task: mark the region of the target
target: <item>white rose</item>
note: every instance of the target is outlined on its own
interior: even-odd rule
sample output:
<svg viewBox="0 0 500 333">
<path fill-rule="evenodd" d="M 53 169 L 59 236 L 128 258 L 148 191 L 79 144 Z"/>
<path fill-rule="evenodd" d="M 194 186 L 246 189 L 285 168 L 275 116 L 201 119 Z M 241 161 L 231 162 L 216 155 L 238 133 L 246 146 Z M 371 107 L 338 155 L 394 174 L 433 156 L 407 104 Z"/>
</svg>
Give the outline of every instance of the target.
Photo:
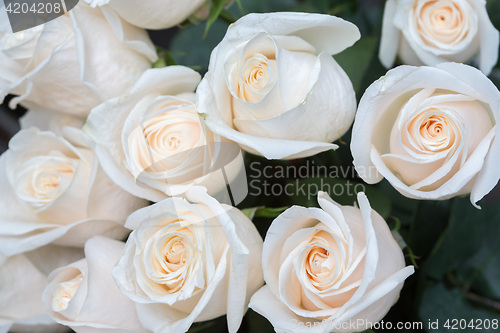
<svg viewBox="0 0 500 333">
<path fill-rule="evenodd" d="M 309 156 L 338 147 L 330 143 L 343 135 L 352 123 L 356 107 L 355 94 L 348 76 L 331 56 L 344 50 L 359 39 L 360 33 L 355 25 L 334 16 L 301 13 L 248 14 L 230 26 L 223 40 L 212 52 L 208 71 L 197 90 L 198 111 L 212 131 L 238 143 L 244 149 L 252 153 L 262 155 L 269 159 L 296 158 Z"/>
<path fill-rule="evenodd" d="M 386 178 L 399 192 L 408 197 L 418 199 L 445 199 L 458 195 L 471 193 L 471 201 L 474 205 L 493 188 L 500 178 L 498 163 L 500 156 L 500 141 L 494 138 L 500 135 L 497 124 L 500 119 L 500 93 L 493 83 L 477 69 L 466 65 L 451 63 L 442 63 L 437 68 L 401 66 L 389 71 L 386 75 L 371 85 L 361 99 L 352 132 L 351 149 L 356 169 L 362 179 L 371 184 Z"/>
<path fill-rule="evenodd" d="M 278 332 L 344 332 L 363 331 L 382 319 L 397 299 L 405 279 L 415 271 L 412 265 L 406 267 L 403 254 L 382 217 L 372 210 L 366 196 L 362 193 L 358 193 L 359 208 L 337 205 L 325 192 L 319 192 L 318 201 L 321 208 L 308 208 L 293 206 L 274 220 L 265 238 L 262 261 L 266 285 L 254 294 L 250 303 L 251 308 L 267 318 Z"/>
<path fill-rule="evenodd" d="M 172 27 L 181 23 L 185 20 L 208 0 L 149 0 L 145 1 L 129 0 L 83 0 L 93 6 L 99 6 L 108 5 L 116 11 L 121 16 L 126 20 L 136 26 L 147 29 L 164 29 Z"/>
<path fill-rule="evenodd" d="M 0 31 L 0 102 L 8 93 L 20 95 L 11 101 L 12 108 L 21 101 L 24 107 L 52 110 L 82 117 L 86 117 L 91 108 L 108 99 L 119 95 L 131 87 L 144 70 L 151 67 L 151 63 L 156 60 L 156 52 L 146 32 L 123 21 L 109 8 L 94 9 L 83 3 L 79 3 L 68 15 L 64 15 L 43 25 L 16 33 L 4 29 Z"/>
<path fill-rule="evenodd" d="M 50 243 L 62 245 L 81 247 L 88 238 L 100 234 L 115 238 L 126 237 L 127 231 L 123 226 L 126 217 L 135 210 L 147 204 L 145 200 L 134 197 L 115 185 L 111 181 L 99 167 L 91 149 L 85 145 L 81 131 L 74 129 L 73 138 L 64 139 L 50 132 L 41 132 L 35 128 L 22 130 L 11 139 L 8 150 L 0 158 L 0 186 L 2 190 L 0 200 L 0 253 L 8 256 L 32 250 Z"/>
<path fill-rule="evenodd" d="M 169 196 L 176 196 L 186 192 L 192 185 L 201 184 L 207 187 L 212 195 L 227 187 L 224 177 L 215 169 L 226 166 L 228 181 L 234 179 L 243 169 L 243 161 L 239 148 L 205 129 L 196 111 L 194 91 L 200 80 L 200 75 L 187 67 L 179 66 L 171 66 L 163 68 L 147 70 L 128 94 L 108 101 L 93 109 L 84 128 L 85 132 L 92 140 L 96 154 L 104 170 L 114 182 L 132 194 L 157 202 Z"/>
<path fill-rule="evenodd" d="M 262 248 L 262 239 L 252 222 L 238 209 L 226 205 L 222 205 L 206 194 L 206 188 L 194 187 L 187 194 L 189 202 L 182 198 L 169 198 L 133 213 L 127 221 L 126 226 L 135 229 L 127 241 L 123 255 L 113 271 L 114 278 L 121 290 L 136 302 L 139 318 L 144 326 L 156 333 L 165 332 L 186 332 L 193 322 L 205 321 L 227 314 L 229 332 L 236 332 L 239 327 L 250 297 L 263 283 L 260 261 Z"/>
<path fill-rule="evenodd" d="M 98 236 L 87 241 L 85 245 L 85 258 L 64 267 L 58 268 L 49 275 L 48 282 L 42 297 L 45 310 L 51 318 L 59 323 L 70 327 L 77 332 L 96 332 L 131 333 L 148 332 L 139 322 L 135 308 L 135 303 L 120 292 L 111 275 L 111 270 L 118 260 L 123 250 L 125 243 Z"/>
<path fill-rule="evenodd" d="M 392 67 L 398 53 L 403 63 L 410 65 L 427 65 L 434 66 L 439 63 L 451 61 L 456 62 L 466 62 L 474 58 L 481 71 L 488 75 L 497 62 L 499 43 L 499 33 L 492 24 L 486 10 L 486 0 L 387 0 L 384 13 L 381 43 L 379 51 L 379 56 L 382 63 L 386 68 Z"/>
<path fill-rule="evenodd" d="M 52 246 L 46 246 L 35 251 L 6 258 L 0 254 L 0 333 L 14 332 L 39 333 L 67 332 L 67 328 L 56 323 L 46 314 L 42 304 L 42 293 L 47 284 L 47 273 L 45 269 L 64 265 L 83 256 L 79 250 Z"/>
</svg>

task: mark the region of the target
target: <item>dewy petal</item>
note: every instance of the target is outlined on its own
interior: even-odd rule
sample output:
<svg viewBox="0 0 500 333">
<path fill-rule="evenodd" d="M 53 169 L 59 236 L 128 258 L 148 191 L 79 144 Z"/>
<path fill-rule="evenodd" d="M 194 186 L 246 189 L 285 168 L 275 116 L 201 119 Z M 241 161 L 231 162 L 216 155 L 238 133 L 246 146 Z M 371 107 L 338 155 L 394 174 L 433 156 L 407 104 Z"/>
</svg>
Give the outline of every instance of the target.
<svg viewBox="0 0 500 333">
<path fill-rule="evenodd" d="M 209 70 L 198 87 L 197 96 L 198 111 L 210 129 L 216 133 L 240 144 L 243 148 L 271 159 L 296 158 L 308 156 L 336 147 L 324 142 L 310 142 L 290 140 L 275 140 L 243 134 L 235 131 L 233 127 L 231 95 L 227 88 L 224 66 L 229 59 L 235 60 L 237 50 L 242 47 L 242 43 L 246 42 L 262 32 L 272 35 L 292 36 L 297 37 L 313 46 L 317 53 L 325 52 L 330 54 L 339 52 L 353 43 L 359 38 L 359 32 L 356 27 L 340 19 L 334 17 L 300 13 L 271 13 L 269 14 L 251 14 L 244 17 L 234 24 L 230 26 L 224 40 L 212 51 Z M 331 43 L 332 34 L 340 39 L 337 43 Z M 284 45 L 290 41 L 282 41 Z"/>
<path fill-rule="evenodd" d="M 259 120 L 249 120 L 235 119 L 234 121 L 238 128 L 245 128 L 245 133 L 261 137 L 268 137 L 278 139 L 289 139 L 322 142 L 331 142 L 341 137 L 351 125 L 354 118 L 356 107 L 355 94 L 349 79 L 343 70 L 334 59 L 325 53 L 321 53 L 318 57 L 313 71 L 319 73 L 318 79 L 311 84 L 311 89 L 300 103 L 296 104 L 293 108 L 275 117 Z M 316 117 L 320 117 L 323 121 L 318 124 Z M 335 96 L 332 99 L 326 96 Z"/>
</svg>

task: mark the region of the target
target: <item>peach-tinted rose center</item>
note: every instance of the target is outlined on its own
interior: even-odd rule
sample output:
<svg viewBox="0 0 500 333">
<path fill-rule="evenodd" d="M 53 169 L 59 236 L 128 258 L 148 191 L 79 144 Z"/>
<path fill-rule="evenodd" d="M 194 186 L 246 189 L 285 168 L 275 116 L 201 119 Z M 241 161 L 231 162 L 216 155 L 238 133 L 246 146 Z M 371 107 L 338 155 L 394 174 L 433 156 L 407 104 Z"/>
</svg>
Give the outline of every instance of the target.
<svg viewBox="0 0 500 333">
<path fill-rule="evenodd" d="M 186 257 L 187 255 L 185 246 L 182 239 L 179 237 L 174 237 L 168 241 L 165 247 L 165 261 L 168 267 L 173 271 L 177 270 L 186 263 Z"/>
<path fill-rule="evenodd" d="M 432 47 L 439 47 L 443 45 L 456 45 L 464 41 L 470 32 L 473 24 L 469 15 L 468 11 L 472 10 L 468 5 L 458 1 L 450 0 L 434 0 L 426 2 L 423 6 L 419 1 L 415 2 L 413 10 L 417 31 L 424 43 Z"/>
<path fill-rule="evenodd" d="M 333 272 L 335 268 L 335 264 L 333 258 L 331 258 L 330 253 L 325 249 L 321 247 L 313 247 L 309 252 L 307 257 L 306 270 L 310 278 L 318 282 L 318 278 L 324 278 L 329 276 Z"/>
<path fill-rule="evenodd" d="M 188 228 L 182 228 L 175 230 L 166 230 L 160 231 L 149 241 L 154 244 L 146 254 L 146 260 L 151 260 L 152 265 L 148 275 L 150 279 L 156 283 L 167 293 L 171 294 L 177 292 L 183 287 L 186 278 L 189 274 L 192 266 L 196 264 L 197 258 L 196 239 L 192 231 Z M 177 222 L 182 223 L 182 221 Z"/>
<path fill-rule="evenodd" d="M 246 60 L 240 68 L 239 73 L 237 95 L 239 99 L 252 103 L 260 101 L 265 94 L 269 91 L 272 86 L 275 75 L 274 73 L 276 62 L 276 60 L 267 58 L 264 54 L 257 53 Z"/>
<path fill-rule="evenodd" d="M 418 147 L 421 152 L 425 152 L 434 153 L 446 150 L 453 146 L 457 138 L 456 136 L 461 134 L 457 131 L 457 125 L 453 119 L 435 109 L 429 109 L 429 110 L 422 112 L 408 122 L 407 130 L 412 140 Z"/>
<path fill-rule="evenodd" d="M 156 172 L 164 172 L 174 167 L 180 163 L 175 160 L 177 155 L 202 145 L 205 141 L 201 124 L 199 118 L 194 109 L 180 107 L 174 110 L 170 109 L 165 112 L 143 122 L 142 125 L 134 129 L 129 136 L 128 141 L 132 164 L 131 167 L 135 177 L 145 170 Z M 164 106 L 164 108 L 169 108 L 176 107 L 174 102 Z"/>
<path fill-rule="evenodd" d="M 28 203 L 35 208 L 40 209 L 45 207 L 64 193 L 71 183 L 75 173 L 75 165 L 71 158 L 68 158 L 59 153 L 52 153 L 60 156 L 38 156 L 29 160 L 23 165 L 19 167 L 19 171 L 17 175 L 15 183 L 17 184 L 16 192 L 20 198 Z"/>
<path fill-rule="evenodd" d="M 83 274 L 79 274 L 74 278 L 68 281 L 63 282 L 59 284 L 55 290 L 54 294 L 52 298 L 52 302 L 51 306 L 53 311 L 59 312 L 64 310 L 68 307 L 69 303 L 73 298 L 80 285 L 83 278 Z"/>
</svg>

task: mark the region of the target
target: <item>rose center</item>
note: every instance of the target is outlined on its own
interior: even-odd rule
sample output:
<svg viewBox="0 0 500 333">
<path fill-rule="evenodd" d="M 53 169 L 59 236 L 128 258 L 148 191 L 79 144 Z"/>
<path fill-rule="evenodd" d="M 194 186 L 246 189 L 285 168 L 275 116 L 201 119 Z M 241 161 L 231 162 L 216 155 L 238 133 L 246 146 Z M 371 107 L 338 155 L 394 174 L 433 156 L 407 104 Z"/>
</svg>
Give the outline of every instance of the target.
<svg viewBox="0 0 500 333">
<path fill-rule="evenodd" d="M 83 275 L 79 273 L 79 275 L 72 279 L 68 281 L 60 283 L 55 290 L 52 300 L 52 304 L 51 306 L 53 311 L 59 312 L 65 310 L 69 305 L 69 303 L 73 298 L 81 283 L 83 279 Z"/>
<path fill-rule="evenodd" d="M 457 45 L 465 41 L 470 34 L 474 35 L 477 27 L 475 13 L 469 5 L 460 1 L 433 0 L 423 3 L 416 0 L 412 13 L 414 20 L 414 27 L 416 27 L 416 31 L 424 43 L 431 47 L 436 47 L 440 49 L 446 49 L 451 45 Z"/>
<path fill-rule="evenodd" d="M 335 263 L 332 257 L 329 252 L 325 249 L 321 247 L 314 247 L 308 252 L 307 258 L 306 271 L 310 278 L 314 280 L 318 278 L 324 278 L 330 276 L 335 269 Z"/>
<path fill-rule="evenodd" d="M 167 263 L 173 265 L 170 267 L 177 269 L 186 263 L 186 249 L 184 244 L 182 240 L 178 238 L 175 238 L 168 243 L 166 252 L 165 259 Z"/>
<path fill-rule="evenodd" d="M 430 109 L 421 113 L 407 123 L 407 130 L 414 143 L 416 144 L 422 152 L 429 152 L 434 153 L 443 151 L 450 148 L 454 144 L 456 137 L 457 125 L 455 121 L 444 113 L 436 109 Z"/>
<path fill-rule="evenodd" d="M 176 133 L 174 134 L 170 134 L 167 138 L 167 147 L 171 150 L 176 150 L 180 146 L 182 142 L 182 136 Z"/>
<path fill-rule="evenodd" d="M 243 75 L 245 84 L 251 88 L 255 90 L 259 90 L 265 87 L 269 81 L 268 64 L 268 59 L 264 55 L 258 54 L 253 57 L 245 61 L 243 68 Z"/>
</svg>

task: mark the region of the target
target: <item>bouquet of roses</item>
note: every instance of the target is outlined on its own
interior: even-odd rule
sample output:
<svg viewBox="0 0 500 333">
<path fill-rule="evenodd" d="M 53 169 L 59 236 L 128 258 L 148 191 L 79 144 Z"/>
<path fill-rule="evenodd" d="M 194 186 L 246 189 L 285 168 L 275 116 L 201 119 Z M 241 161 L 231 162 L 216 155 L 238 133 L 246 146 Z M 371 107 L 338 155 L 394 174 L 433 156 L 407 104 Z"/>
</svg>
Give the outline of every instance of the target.
<svg viewBox="0 0 500 333">
<path fill-rule="evenodd" d="M 0 332 L 173 332 L 202 331 L 351 332 L 392 330 L 423 331 L 498 329 L 500 248 L 494 238 L 499 230 L 500 209 L 483 199 L 500 180 L 500 103 L 498 58 L 499 34 L 489 17 L 483 0 L 388 0 L 383 3 L 293 0 L 275 2 L 211 0 L 156 0 L 0 1 L 0 101 L 25 112 L 19 120 L 21 129 L 11 138 L 0 160 Z M 173 38 L 164 48 L 155 46 L 149 35 Z"/>
</svg>

